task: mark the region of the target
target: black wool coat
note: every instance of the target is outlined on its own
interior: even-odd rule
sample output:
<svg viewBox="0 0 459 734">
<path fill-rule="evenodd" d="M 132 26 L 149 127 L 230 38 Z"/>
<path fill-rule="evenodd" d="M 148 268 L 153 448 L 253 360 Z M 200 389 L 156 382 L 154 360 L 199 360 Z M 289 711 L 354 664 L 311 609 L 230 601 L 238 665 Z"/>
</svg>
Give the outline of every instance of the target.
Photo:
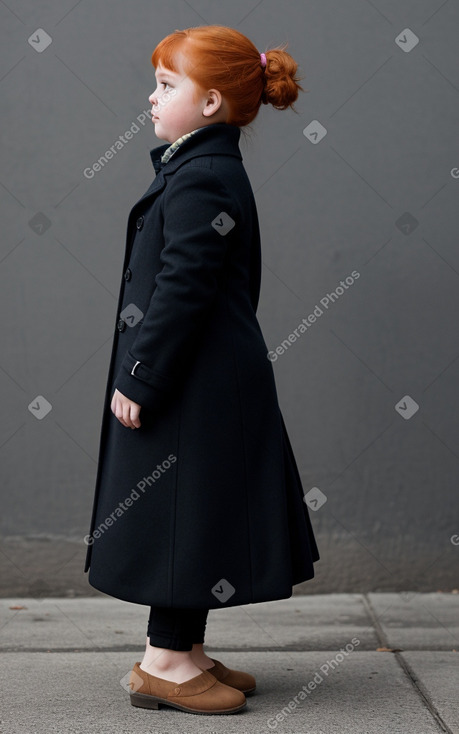
<svg viewBox="0 0 459 734">
<path fill-rule="evenodd" d="M 159 161 L 168 144 L 153 149 L 150 154 L 157 177 L 129 212 L 126 249 L 100 436 L 99 459 L 85 570 L 92 586 L 114 597 L 146 605 L 183 608 L 217 608 L 291 597 L 292 585 L 314 577 L 313 563 L 319 558 L 298 470 L 278 402 L 272 365 L 256 314 L 260 290 L 261 268 L 260 234 L 255 200 L 238 145 L 240 129 L 222 122 L 203 127 L 182 143 L 165 165 Z M 141 405 L 141 428 L 125 428 L 109 409 L 114 388 Z"/>
</svg>

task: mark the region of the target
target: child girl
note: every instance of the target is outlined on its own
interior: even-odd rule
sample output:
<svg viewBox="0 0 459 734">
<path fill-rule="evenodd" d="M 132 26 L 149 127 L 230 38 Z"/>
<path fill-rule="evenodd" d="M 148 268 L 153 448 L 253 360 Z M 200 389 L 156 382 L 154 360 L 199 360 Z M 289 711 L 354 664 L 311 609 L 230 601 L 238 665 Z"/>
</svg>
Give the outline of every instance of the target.
<svg viewBox="0 0 459 734">
<path fill-rule="evenodd" d="M 245 695 L 256 688 L 252 674 L 231 670 L 205 653 L 203 646 L 208 610 L 291 597 L 292 585 L 314 577 L 313 563 L 319 559 L 299 475 L 278 402 L 271 360 L 256 317 L 261 279 L 260 236 L 255 202 L 239 148 L 240 128 L 254 120 L 262 102 L 286 110 L 298 97 L 297 64 L 283 48 L 262 53 L 239 31 L 220 26 L 202 26 L 174 32 L 161 41 L 152 55 L 157 87 L 149 98 L 156 137 L 167 142 L 150 152 L 156 178 L 131 211 L 128 219 L 126 249 L 102 423 L 98 472 L 86 563 L 91 585 L 111 596 L 150 607 L 145 654 L 131 671 L 131 704 L 154 709 L 163 703 L 188 712 L 208 714 L 234 713 L 246 705 Z"/>
</svg>

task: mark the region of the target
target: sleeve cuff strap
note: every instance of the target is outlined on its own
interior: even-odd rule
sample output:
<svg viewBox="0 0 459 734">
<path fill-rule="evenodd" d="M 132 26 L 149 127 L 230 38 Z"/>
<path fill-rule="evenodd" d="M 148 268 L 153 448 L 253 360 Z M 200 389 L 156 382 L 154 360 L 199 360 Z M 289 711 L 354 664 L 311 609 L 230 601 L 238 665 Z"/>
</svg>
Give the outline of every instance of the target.
<svg viewBox="0 0 459 734">
<path fill-rule="evenodd" d="M 167 390 L 171 385 L 171 381 L 159 374 L 137 359 L 128 351 L 122 363 L 122 367 L 133 377 L 154 387 L 160 390 Z"/>
<path fill-rule="evenodd" d="M 127 352 L 120 369 L 113 384 L 113 389 L 118 389 L 123 395 L 144 407 L 154 409 L 160 407 L 172 386 L 170 382 L 133 357 L 131 353 Z"/>
</svg>

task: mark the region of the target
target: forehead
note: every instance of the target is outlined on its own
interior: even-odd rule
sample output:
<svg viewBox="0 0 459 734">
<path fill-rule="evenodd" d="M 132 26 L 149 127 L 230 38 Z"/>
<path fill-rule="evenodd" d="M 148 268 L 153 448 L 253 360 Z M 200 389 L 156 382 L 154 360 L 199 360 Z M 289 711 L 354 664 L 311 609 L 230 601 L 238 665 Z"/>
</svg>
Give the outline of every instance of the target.
<svg viewBox="0 0 459 734">
<path fill-rule="evenodd" d="M 171 57 L 168 61 L 174 69 L 162 65 L 159 59 L 155 72 L 155 76 L 160 74 L 164 76 L 169 76 L 173 78 L 182 78 L 186 76 L 184 65 L 184 61 L 183 56 L 181 52 L 177 50 Z"/>
</svg>

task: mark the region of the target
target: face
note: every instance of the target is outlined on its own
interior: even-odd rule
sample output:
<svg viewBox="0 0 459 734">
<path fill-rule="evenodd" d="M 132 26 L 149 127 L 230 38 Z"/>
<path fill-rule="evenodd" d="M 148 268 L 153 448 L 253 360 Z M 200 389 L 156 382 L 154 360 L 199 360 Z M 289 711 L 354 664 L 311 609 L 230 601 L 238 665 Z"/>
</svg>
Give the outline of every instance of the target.
<svg viewBox="0 0 459 734">
<path fill-rule="evenodd" d="M 192 100 L 196 86 L 188 76 L 180 71 L 174 72 L 158 65 L 155 74 L 157 86 L 154 92 L 149 96 L 149 100 L 152 105 L 152 121 L 155 126 L 155 133 L 157 137 L 171 143 L 186 133 L 203 126 L 217 122 L 224 122 L 226 118 L 226 106 L 220 93 L 213 89 L 199 95 L 197 101 Z"/>
</svg>

